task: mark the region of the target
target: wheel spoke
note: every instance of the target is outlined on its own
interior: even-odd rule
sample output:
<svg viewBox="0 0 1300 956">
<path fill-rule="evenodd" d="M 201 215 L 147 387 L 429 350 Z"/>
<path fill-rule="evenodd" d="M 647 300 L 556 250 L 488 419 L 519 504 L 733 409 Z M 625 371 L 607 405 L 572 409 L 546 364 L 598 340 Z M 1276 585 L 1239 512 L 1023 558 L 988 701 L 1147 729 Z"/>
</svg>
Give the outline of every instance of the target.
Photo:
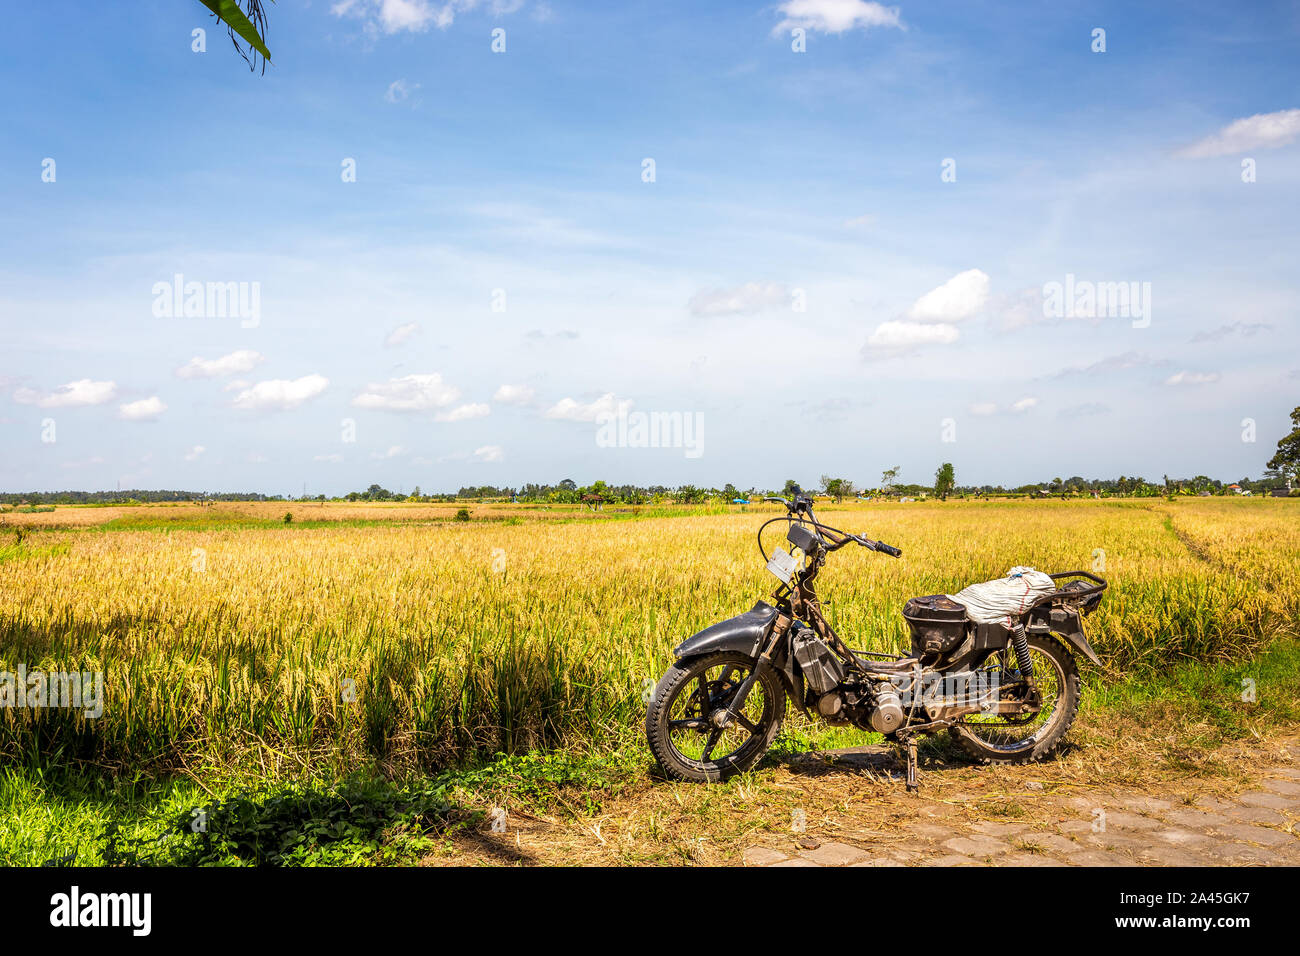
<svg viewBox="0 0 1300 956">
<path fill-rule="evenodd" d="M 711 726 L 708 721 L 702 718 L 685 718 L 669 721 L 669 725 L 672 730 L 693 730 L 704 732 Z"/>
<path fill-rule="evenodd" d="M 712 702 L 709 694 L 707 677 L 707 673 L 701 673 L 697 680 L 697 687 L 695 696 L 699 701 L 702 716 L 708 717 Z"/>
<path fill-rule="evenodd" d="M 713 749 L 721 736 L 722 732 L 722 728 L 714 728 L 710 733 L 702 754 L 701 760 L 705 762 L 709 761 L 711 757 Z"/>
<path fill-rule="evenodd" d="M 735 719 L 742 726 L 752 735 L 755 735 L 759 732 L 757 726 L 753 723 L 742 713 L 738 712 Z"/>
</svg>

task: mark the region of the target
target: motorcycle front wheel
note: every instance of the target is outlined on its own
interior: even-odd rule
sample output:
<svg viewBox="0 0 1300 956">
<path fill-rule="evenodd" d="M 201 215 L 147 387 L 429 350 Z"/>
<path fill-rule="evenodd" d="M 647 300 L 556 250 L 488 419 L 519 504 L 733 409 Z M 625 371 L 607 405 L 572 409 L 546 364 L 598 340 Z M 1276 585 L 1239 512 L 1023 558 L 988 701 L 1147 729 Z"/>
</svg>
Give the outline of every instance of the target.
<svg viewBox="0 0 1300 956">
<path fill-rule="evenodd" d="M 777 674 L 770 670 L 759 674 L 735 719 L 728 726 L 719 726 L 720 718 L 756 665 L 753 659 L 739 652 L 721 652 L 677 662 L 660 680 L 648 705 L 646 717 L 646 732 L 650 750 L 668 777 L 689 782 L 719 782 L 753 767 L 760 760 L 779 731 L 785 708 L 785 690 Z"/>
</svg>

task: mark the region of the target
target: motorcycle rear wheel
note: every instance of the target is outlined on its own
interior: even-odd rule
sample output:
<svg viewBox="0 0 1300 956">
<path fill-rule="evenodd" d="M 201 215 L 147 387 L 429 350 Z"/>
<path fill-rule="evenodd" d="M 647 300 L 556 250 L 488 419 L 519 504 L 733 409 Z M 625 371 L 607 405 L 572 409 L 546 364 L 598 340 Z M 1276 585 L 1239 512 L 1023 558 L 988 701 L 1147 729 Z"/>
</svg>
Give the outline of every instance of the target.
<svg viewBox="0 0 1300 956">
<path fill-rule="evenodd" d="M 1041 708 L 1029 718 L 972 715 L 951 729 L 963 749 L 982 762 L 1019 764 L 1044 759 L 1059 749 L 1077 714 L 1080 692 L 1080 679 L 1076 663 L 1067 648 L 1058 639 L 1045 635 L 1031 635 L 1027 638 L 1034 671 L 1034 680 L 1041 696 Z M 1009 647 L 1001 654 L 1013 681 L 1019 678 L 1014 654 Z"/>
<path fill-rule="evenodd" d="M 718 782 L 752 768 L 761 759 L 778 732 L 785 712 L 785 689 L 776 673 L 769 670 L 759 675 L 731 726 L 718 727 L 715 720 L 730 704 L 736 692 L 755 666 L 753 659 L 739 652 L 721 652 L 677 662 L 660 680 L 648 705 L 645 726 L 650 750 L 668 777 L 689 782 Z"/>
</svg>

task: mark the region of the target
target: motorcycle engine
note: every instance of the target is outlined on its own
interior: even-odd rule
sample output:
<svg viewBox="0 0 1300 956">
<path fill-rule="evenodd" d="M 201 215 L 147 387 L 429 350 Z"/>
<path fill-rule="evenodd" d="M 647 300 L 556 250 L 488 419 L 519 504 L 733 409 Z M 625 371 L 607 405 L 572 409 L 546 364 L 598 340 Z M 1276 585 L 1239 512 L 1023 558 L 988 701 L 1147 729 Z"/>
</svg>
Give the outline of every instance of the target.
<svg viewBox="0 0 1300 956">
<path fill-rule="evenodd" d="M 843 663 L 810 628 L 800 628 L 792 638 L 793 655 L 805 680 L 807 706 L 832 723 L 852 723 L 863 725 L 864 720 L 869 721 L 871 728 L 882 734 L 889 734 L 899 729 L 906 720 L 899 689 L 891 682 L 883 681 L 870 686 L 851 679 L 846 682 L 847 672 Z"/>
<path fill-rule="evenodd" d="M 805 681 L 809 703 L 823 717 L 833 721 L 844 719 L 844 700 L 841 684 L 846 674 L 844 666 L 825 643 L 810 628 L 802 628 L 794 635 L 792 643 L 794 656 Z"/>
<path fill-rule="evenodd" d="M 891 683 L 882 682 L 876 686 L 875 705 L 871 712 L 870 721 L 873 729 L 882 734 L 894 733 L 903 724 L 905 716 L 900 695 L 896 687 Z"/>
</svg>

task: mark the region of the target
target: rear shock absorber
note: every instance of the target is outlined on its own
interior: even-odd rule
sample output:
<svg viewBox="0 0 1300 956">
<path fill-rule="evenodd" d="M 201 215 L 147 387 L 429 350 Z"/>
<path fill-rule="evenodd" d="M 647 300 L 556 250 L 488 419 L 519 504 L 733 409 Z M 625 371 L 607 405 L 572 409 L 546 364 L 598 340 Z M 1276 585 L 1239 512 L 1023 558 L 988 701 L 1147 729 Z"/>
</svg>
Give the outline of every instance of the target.
<svg viewBox="0 0 1300 956">
<path fill-rule="evenodd" d="M 1029 651 L 1026 632 L 1022 623 L 1017 622 L 1014 627 L 1012 635 L 1012 643 L 1020 672 L 1026 679 L 1033 678 L 1033 666 Z"/>
</svg>

